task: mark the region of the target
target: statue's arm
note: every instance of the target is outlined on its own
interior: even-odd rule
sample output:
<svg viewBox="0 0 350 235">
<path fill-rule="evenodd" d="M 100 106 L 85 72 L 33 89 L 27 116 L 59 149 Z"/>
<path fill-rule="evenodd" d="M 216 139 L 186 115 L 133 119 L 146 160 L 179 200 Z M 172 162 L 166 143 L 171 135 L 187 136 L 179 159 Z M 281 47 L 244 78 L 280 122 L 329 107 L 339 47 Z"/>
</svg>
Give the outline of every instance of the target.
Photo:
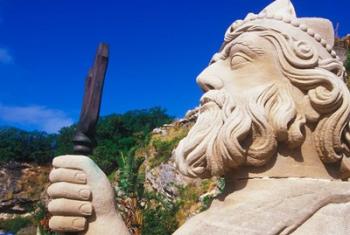
<svg viewBox="0 0 350 235">
<path fill-rule="evenodd" d="M 57 157 L 53 161 L 54 168 L 50 174 L 50 180 L 51 184 L 48 189 L 48 193 L 51 199 L 48 208 L 49 212 L 53 215 L 48 224 L 52 230 L 59 232 L 79 232 L 80 234 L 129 235 L 128 230 L 121 217 L 115 208 L 114 192 L 106 176 L 98 166 L 88 157 L 79 155 L 66 155 Z"/>
</svg>

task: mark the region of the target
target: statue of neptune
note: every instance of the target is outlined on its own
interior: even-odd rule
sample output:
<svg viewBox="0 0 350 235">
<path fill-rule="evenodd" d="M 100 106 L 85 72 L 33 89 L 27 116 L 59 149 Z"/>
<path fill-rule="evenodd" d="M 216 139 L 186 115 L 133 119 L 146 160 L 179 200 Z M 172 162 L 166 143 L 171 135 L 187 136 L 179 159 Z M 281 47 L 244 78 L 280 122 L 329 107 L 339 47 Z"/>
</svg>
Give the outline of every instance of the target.
<svg viewBox="0 0 350 235">
<path fill-rule="evenodd" d="M 214 201 L 209 209 L 190 219 L 174 233 L 180 235 L 223 234 L 350 234 L 350 185 L 347 181 L 350 175 L 350 132 L 349 128 L 350 110 L 350 94 L 344 82 L 345 69 L 333 49 L 334 35 L 332 23 L 326 19 L 316 18 L 297 18 L 294 8 L 290 0 L 276 0 L 258 14 L 249 13 L 244 20 L 237 20 L 228 28 L 221 48 L 212 58 L 210 64 L 197 78 L 197 82 L 205 93 L 202 98 L 197 121 L 187 136 L 179 144 L 174 153 L 179 171 L 186 176 L 204 178 L 215 176 L 225 176 L 226 186 L 224 195 Z M 47 192 L 52 199 L 48 207 L 53 216 L 50 221 L 50 227 L 57 231 L 78 231 L 82 234 L 129 234 L 127 229 L 115 208 L 113 191 L 105 175 L 92 160 L 84 156 L 59 156 L 54 159 L 50 179 L 52 183 Z"/>
</svg>

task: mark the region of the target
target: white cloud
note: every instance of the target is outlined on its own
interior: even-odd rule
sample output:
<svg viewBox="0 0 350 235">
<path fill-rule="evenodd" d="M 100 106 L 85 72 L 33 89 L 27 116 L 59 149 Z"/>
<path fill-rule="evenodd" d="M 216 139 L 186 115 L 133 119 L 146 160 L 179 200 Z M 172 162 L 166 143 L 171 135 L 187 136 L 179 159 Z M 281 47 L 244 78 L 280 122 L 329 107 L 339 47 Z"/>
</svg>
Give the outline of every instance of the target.
<svg viewBox="0 0 350 235">
<path fill-rule="evenodd" d="M 0 120 L 1 120 L 10 124 L 30 125 L 40 130 L 45 131 L 49 133 L 56 133 L 63 127 L 71 125 L 74 121 L 70 118 L 62 111 L 54 109 L 50 109 L 43 106 L 23 106 L 25 107 L 17 106 L 7 106 L 0 104 Z"/>
<path fill-rule="evenodd" d="M 0 49 L 0 63 L 6 64 L 10 64 L 14 62 L 14 58 L 13 57 L 9 52 L 7 49 L 1 48 Z"/>
</svg>

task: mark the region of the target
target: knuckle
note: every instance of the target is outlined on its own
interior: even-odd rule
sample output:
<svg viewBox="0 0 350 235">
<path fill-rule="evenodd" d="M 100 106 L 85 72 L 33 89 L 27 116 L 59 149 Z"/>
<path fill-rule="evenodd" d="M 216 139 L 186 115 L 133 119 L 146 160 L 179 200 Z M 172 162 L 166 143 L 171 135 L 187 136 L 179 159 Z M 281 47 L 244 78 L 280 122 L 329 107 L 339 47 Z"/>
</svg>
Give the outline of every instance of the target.
<svg viewBox="0 0 350 235">
<path fill-rule="evenodd" d="M 93 207 L 91 203 L 85 202 L 83 204 L 82 202 L 80 206 L 79 207 L 79 211 L 84 215 L 91 215 L 92 213 Z"/>
<path fill-rule="evenodd" d="M 55 182 L 56 178 L 57 180 L 58 169 L 55 169 L 51 170 L 51 171 L 49 175 L 49 181 L 51 182 Z"/>
<path fill-rule="evenodd" d="M 53 197 L 57 195 L 57 194 L 61 194 L 64 189 L 64 183 L 60 182 L 58 183 L 54 183 L 49 186 L 47 190 L 48 195 L 51 197 Z"/>
<path fill-rule="evenodd" d="M 64 208 L 64 207 L 66 203 L 65 204 L 65 199 L 55 199 L 51 201 L 50 201 L 48 205 L 48 210 L 51 212 L 53 212 L 59 208 L 61 209 Z"/>
<path fill-rule="evenodd" d="M 85 184 L 87 179 L 87 177 L 85 173 L 81 171 L 79 171 L 75 173 L 74 176 L 75 181 L 77 181 L 77 182 Z"/>
<path fill-rule="evenodd" d="M 57 217 L 55 216 L 54 216 L 50 218 L 49 221 L 49 228 L 54 230 L 58 228 L 59 221 L 57 221 Z"/>
<path fill-rule="evenodd" d="M 65 156 L 55 156 L 57 157 L 53 158 L 52 163 L 53 165 L 57 165 L 58 162 L 59 164 L 60 159 L 63 159 L 61 158 Z"/>
<path fill-rule="evenodd" d="M 53 204 L 52 206 L 52 201 L 50 201 L 47 206 L 48 211 L 51 213 L 55 212 L 54 211 Z"/>
<path fill-rule="evenodd" d="M 81 188 L 83 189 L 78 190 L 78 193 L 80 197 L 84 200 L 88 200 L 90 199 L 92 194 L 90 190 L 91 189 L 85 188 Z"/>
<path fill-rule="evenodd" d="M 82 217 L 73 217 L 57 216 L 53 216 L 49 221 L 49 228 L 54 231 L 65 232 L 74 232 L 81 231 L 85 230 L 87 222 L 86 218 Z"/>
<path fill-rule="evenodd" d="M 46 191 L 49 197 L 52 197 L 54 193 L 53 190 L 52 186 L 54 185 L 50 185 L 49 187 L 48 185 L 47 191 Z"/>
</svg>

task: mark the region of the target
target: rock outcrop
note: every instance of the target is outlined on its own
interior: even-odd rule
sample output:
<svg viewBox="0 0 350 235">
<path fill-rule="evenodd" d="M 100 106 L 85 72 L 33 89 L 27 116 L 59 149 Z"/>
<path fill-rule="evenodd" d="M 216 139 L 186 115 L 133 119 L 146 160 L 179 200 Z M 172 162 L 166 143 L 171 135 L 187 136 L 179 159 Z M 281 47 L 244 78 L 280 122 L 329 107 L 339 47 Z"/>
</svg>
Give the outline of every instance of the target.
<svg viewBox="0 0 350 235">
<path fill-rule="evenodd" d="M 0 167 L 0 213 L 15 214 L 22 214 L 28 212 L 28 208 L 32 207 L 34 203 L 38 202 L 40 200 L 45 198 L 43 193 L 45 189 L 48 184 L 48 176 L 50 168 L 49 166 L 41 166 L 33 164 L 13 162 L 8 163 L 4 164 Z"/>
</svg>

